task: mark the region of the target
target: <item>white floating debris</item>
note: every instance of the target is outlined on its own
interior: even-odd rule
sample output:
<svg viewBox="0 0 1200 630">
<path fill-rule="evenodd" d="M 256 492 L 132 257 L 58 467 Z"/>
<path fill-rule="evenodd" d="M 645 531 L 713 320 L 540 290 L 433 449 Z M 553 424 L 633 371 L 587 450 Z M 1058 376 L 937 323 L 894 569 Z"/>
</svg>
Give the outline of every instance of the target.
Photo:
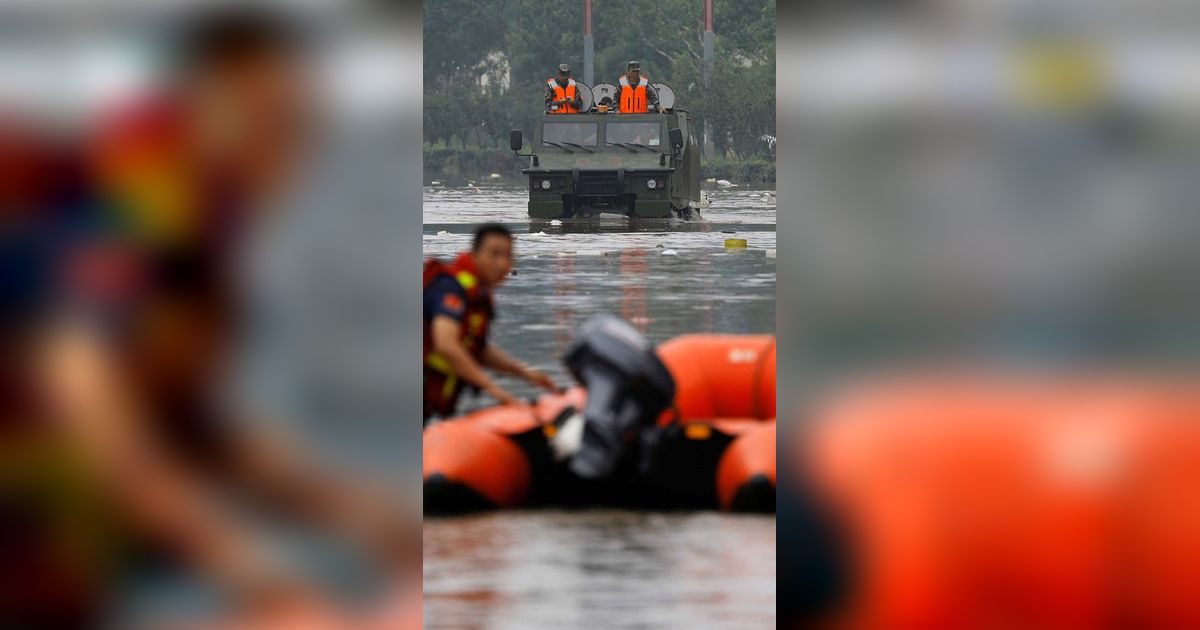
<svg viewBox="0 0 1200 630">
<path fill-rule="evenodd" d="M 497 180 L 501 178 L 501 174 L 497 173 L 494 172 L 489 175 L 489 178 L 493 180 Z"/>
<path fill-rule="evenodd" d="M 718 187 L 727 188 L 733 187 L 737 187 L 738 185 L 733 183 L 728 180 L 724 179 L 719 179 L 716 183 Z"/>
<path fill-rule="evenodd" d="M 661 253 L 661 255 L 666 256 L 677 256 L 678 252 L 676 250 L 672 249 L 664 249 Z"/>
<path fill-rule="evenodd" d="M 450 232 L 445 230 L 441 230 L 436 233 L 436 236 L 445 236 L 450 235 Z"/>
<path fill-rule="evenodd" d="M 715 183 L 717 179 L 713 178 L 708 178 L 704 180 L 707 183 Z"/>
<path fill-rule="evenodd" d="M 561 226 L 563 221 L 556 219 L 552 220 L 551 219 L 550 225 L 553 226 Z"/>
<path fill-rule="evenodd" d="M 767 249 L 766 252 L 766 257 L 770 259 L 772 259 L 776 258 L 776 249 Z"/>
<path fill-rule="evenodd" d="M 442 182 L 435 180 L 433 181 L 431 181 L 431 186 L 441 186 L 442 184 Z"/>
<path fill-rule="evenodd" d="M 540 231 L 538 232 L 532 232 L 527 234 L 527 236 L 548 236 L 548 234 L 544 231 Z"/>
</svg>

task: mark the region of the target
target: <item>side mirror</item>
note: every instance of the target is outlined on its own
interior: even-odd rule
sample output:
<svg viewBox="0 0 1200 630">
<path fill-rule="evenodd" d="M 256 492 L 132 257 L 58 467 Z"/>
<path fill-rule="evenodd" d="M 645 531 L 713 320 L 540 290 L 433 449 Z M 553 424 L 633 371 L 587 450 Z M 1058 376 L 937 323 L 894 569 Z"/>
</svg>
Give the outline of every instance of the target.
<svg viewBox="0 0 1200 630">
<path fill-rule="evenodd" d="M 522 131 L 518 129 L 512 129 L 510 132 L 510 148 L 515 152 L 519 152 L 523 145 Z"/>
<path fill-rule="evenodd" d="M 669 130 L 669 138 L 671 145 L 676 153 L 680 152 L 684 146 L 683 131 L 677 127 Z"/>
</svg>

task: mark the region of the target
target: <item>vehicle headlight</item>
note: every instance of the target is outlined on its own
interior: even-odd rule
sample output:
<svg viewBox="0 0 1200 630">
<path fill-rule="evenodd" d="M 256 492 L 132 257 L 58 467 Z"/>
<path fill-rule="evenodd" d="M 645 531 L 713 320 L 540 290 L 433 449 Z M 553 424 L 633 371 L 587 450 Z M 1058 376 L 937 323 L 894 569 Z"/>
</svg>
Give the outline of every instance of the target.
<svg viewBox="0 0 1200 630">
<path fill-rule="evenodd" d="M 651 179 L 647 181 L 647 187 L 650 189 L 654 189 L 657 187 L 657 183 L 655 179 Z"/>
<path fill-rule="evenodd" d="M 551 189 L 551 183 L 549 179 L 541 181 L 541 185 L 542 189 L 547 190 Z"/>
</svg>

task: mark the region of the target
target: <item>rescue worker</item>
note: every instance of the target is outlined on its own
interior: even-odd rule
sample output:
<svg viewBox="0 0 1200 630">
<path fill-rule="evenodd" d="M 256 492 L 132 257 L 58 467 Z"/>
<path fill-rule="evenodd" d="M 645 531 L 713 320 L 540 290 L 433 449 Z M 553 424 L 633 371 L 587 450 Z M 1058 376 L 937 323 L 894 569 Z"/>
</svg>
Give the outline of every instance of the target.
<svg viewBox="0 0 1200 630">
<path fill-rule="evenodd" d="M 618 97 L 618 113 L 638 113 L 657 112 L 661 111 L 659 99 L 656 91 L 647 78 L 640 73 L 640 61 L 629 61 L 627 67 L 627 73 L 620 76 L 617 82 L 619 92 Z"/>
<path fill-rule="evenodd" d="M 224 496 L 235 496 L 323 530 L 385 562 L 412 557 L 413 520 L 388 494 L 329 471 L 273 423 L 253 420 L 257 411 L 235 396 L 225 396 L 236 353 L 241 306 L 235 243 L 245 242 L 246 228 L 299 181 L 301 161 L 317 146 L 318 104 L 305 57 L 310 40 L 288 15 L 266 7 L 231 5 L 198 11 L 176 35 L 173 62 L 160 91 L 98 120 L 86 146 L 75 148 L 82 173 L 71 198 L 35 208 L 45 215 L 71 214 L 65 225 L 42 226 L 56 237 L 52 260 L 41 263 L 39 303 L 28 305 L 28 338 L 2 342 L 7 369 L 10 349 L 21 352 L 18 368 L 0 370 L 0 398 L 19 391 L 20 408 L 0 415 L 0 429 L 20 422 L 33 447 L 23 459 L 6 449 L 0 485 L 26 478 L 30 498 L 53 492 L 41 505 L 22 499 L 20 520 L 6 496 L 0 507 L 7 525 L 1 529 L 0 618 L 4 627 L 93 627 L 109 625 L 111 589 L 145 579 L 144 559 L 152 559 L 154 576 L 194 575 L 229 599 L 236 612 L 259 620 L 255 627 L 279 627 L 266 619 L 326 609 L 323 590 L 298 571 L 288 555 L 276 552 L 242 510 L 230 510 Z M 12 477 L 13 460 L 41 466 Z"/>
<path fill-rule="evenodd" d="M 558 66 L 558 71 L 555 77 L 547 79 L 547 90 L 545 100 L 547 113 L 557 114 L 578 113 L 582 107 L 582 100 L 575 82 L 571 76 L 569 65 L 564 63 Z"/>
<path fill-rule="evenodd" d="M 453 414 L 463 386 L 468 385 L 485 392 L 503 404 L 519 404 L 519 400 L 492 380 L 484 370 L 484 366 L 519 377 L 548 391 L 559 391 L 550 377 L 517 361 L 488 340 L 490 322 L 495 316 L 491 291 L 505 280 L 512 267 L 513 238 L 509 229 L 497 223 L 487 223 L 476 230 L 471 251 L 462 253 L 450 265 L 433 258 L 426 262 L 423 275 L 424 351 L 424 420 L 436 415 L 445 417 Z"/>
</svg>

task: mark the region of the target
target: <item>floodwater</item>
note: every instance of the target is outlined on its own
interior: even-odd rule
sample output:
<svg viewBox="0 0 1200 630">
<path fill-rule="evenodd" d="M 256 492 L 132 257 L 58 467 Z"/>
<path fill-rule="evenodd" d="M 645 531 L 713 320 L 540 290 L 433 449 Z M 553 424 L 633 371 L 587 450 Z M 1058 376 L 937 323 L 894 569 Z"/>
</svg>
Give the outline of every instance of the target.
<svg viewBox="0 0 1200 630">
<path fill-rule="evenodd" d="M 424 531 L 425 626 L 429 628 L 771 628 L 775 626 L 775 517 L 708 513 L 640 513 L 608 510 L 572 511 L 528 510 L 426 520 Z M 551 374 L 563 386 L 570 381 L 558 359 L 580 325 L 598 312 L 620 315 L 655 343 L 688 333 L 775 333 L 775 204 L 774 191 L 731 189 L 705 191 L 712 203 L 697 221 L 636 220 L 607 215 L 587 222 L 531 222 L 526 214 L 524 189 L 481 186 L 477 188 L 427 188 L 424 197 L 424 255 L 448 258 L 469 247 L 474 225 L 487 221 L 505 222 L 517 235 L 515 273 L 496 293 L 498 314 L 491 339 L 513 355 Z M 537 392 L 521 382 L 500 380 L 515 395 L 530 396 Z M 465 400 L 461 410 L 492 404 L 483 397 Z M 745 250 L 725 249 L 725 239 L 746 239 Z"/>
<path fill-rule="evenodd" d="M 606 215 L 588 222 L 554 224 L 548 221 L 529 221 L 524 190 L 493 188 L 474 192 L 469 189 L 427 189 L 424 198 L 424 254 L 447 259 L 470 247 L 473 229 L 479 222 L 500 221 L 517 233 L 515 272 L 495 293 L 499 317 L 492 330 L 492 340 L 515 356 L 549 373 L 565 385 L 569 376 L 558 361 L 577 328 L 594 314 L 607 313 L 623 317 L 655 344 L 687 333 L 775 333 L 775 203 L 772 191 L 708 191 L 713 206 L 702 211 L 702 221 L 638 220 Z M 503 381 L 517 395 L 534 395 L 536 391 L 519 382 Z M 746 239 L 747 250 L 725 249 L 725 239 Z M 490 404 L 490 400 L 467 400 L 460 410 Z"/>
<path fill-rule="evenodd" d="M 771 516 L 710 513 L 664 514 L 596 510 L 579 512 L 522 511 L 428 520 L 424 532 L 424 611 L 426 628 L 775 628 L 775 519 Z"/>
</svg>

